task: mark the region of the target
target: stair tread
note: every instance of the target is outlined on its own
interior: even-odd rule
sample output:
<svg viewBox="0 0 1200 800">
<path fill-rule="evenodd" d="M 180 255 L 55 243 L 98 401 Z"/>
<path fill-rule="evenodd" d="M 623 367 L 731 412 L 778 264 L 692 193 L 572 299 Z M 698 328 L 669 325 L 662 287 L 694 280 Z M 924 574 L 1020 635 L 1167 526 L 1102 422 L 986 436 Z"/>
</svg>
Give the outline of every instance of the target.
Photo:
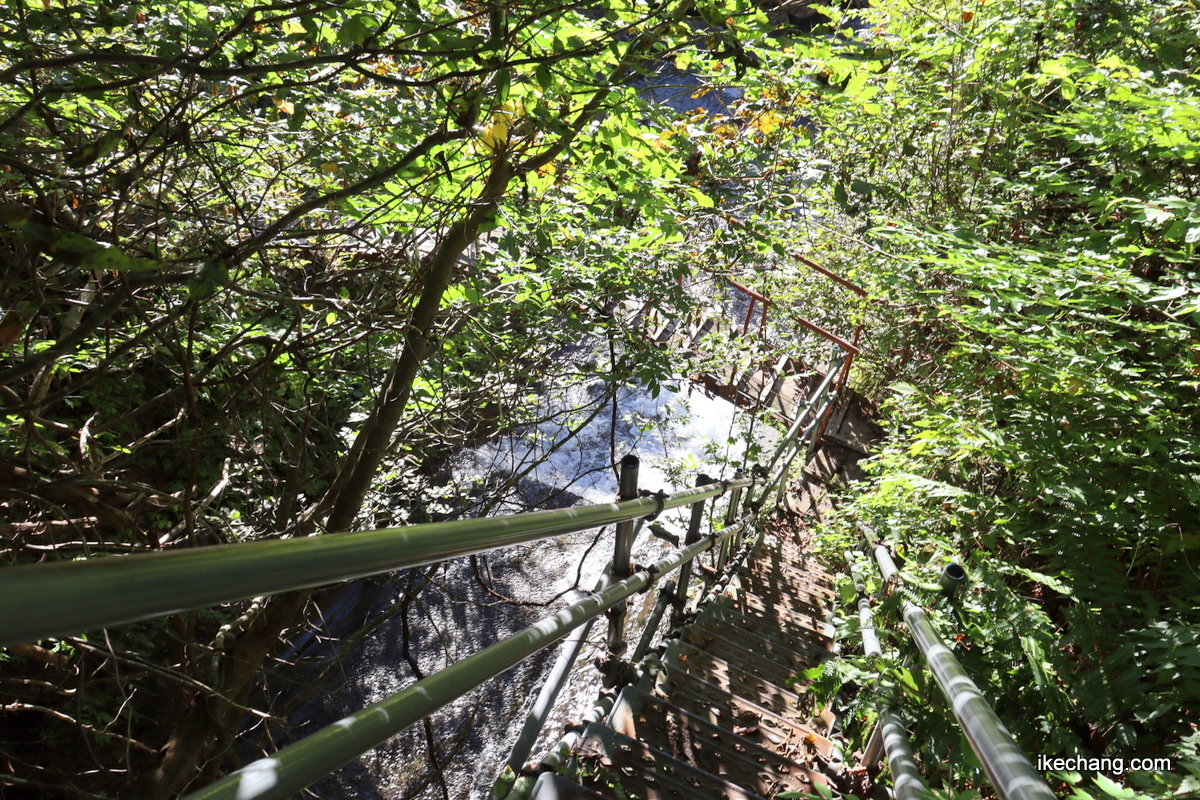
<svg viewBox="0 0 1200 800">
<path fill-rule="evenodd" d="M 605 796 L 579 785 L 556 773 L 549 772 L 541 774 L 531 792 L 529 800 L 604 800 Z"/>
<path fill-rule="evenodd" d="M 739 669 L 726 660 L 706 651 L 695 649 L 680 649 L 664 659 L 664 667 L 669 671 L 685 672 L 689 675 L 737 696 L 751 700 L 776 713 L 786 714 L 794 708 L 799 708 L 802 701 L 801 695 L 761 676 Z"/>
<path fill-rule="evenodd" d="M 770 661 L 783 670 L 793 674 L 811 668 L 829 656 L 829 651 L 824 642 L 813 642 L 803 638 L 790 637 L 783 633 L 750 626 L 748 622 L 740 623 L 728 618 L 710 617 L 693 625 L 694 634 L 689 634 L 692 643 L 716 654 L 744 655 L 748 653 L 753 657 Z"/>
<path fill-rule="evenodd" d="M 823 621 L 815 619 L 810 615 L 794 611 L 781 604 L 773 602 L 769 598 L 744 589 L 736 590 L 730 599 L 735 607 L 748 617 L 757 619 L 772 620 L 778 618 L 796 628 L 810 631 L 824 638 L 829 638 Z"/>
<path fill-rule="evenodd" d="M 833 589 L 808 579 L 785 568 L 770 571 L 750 565 L 740 570 L 739 579 L 744 585 L 751 587 L 760 587 L 775 594 L 792 594 L 800 604 L 823 609 L 834 596 Z"/>
<path fill-rule="evenodd" d="M 683 641 L 687 646 L 740 668 L 745 672 L 762 678 L 777 686 L 788 688 L 788 684 L 795 681 L 800 673 L 817 665 L 824 659 L 820 655 L 807 656 L 795 653 L 745 633 L 720 628 L 695 628 L 686 633 Z M 801 690 L 789 689 L 796 694 L 804 693 L 802 687 L 796 687 Z"/>
<path fill-rule="evenodd" d="M 581 761 L 581 785 L 605 794 L 610 782 L 619 781 L 624 794 L 636 793 L 647 800 L 663 800 L 694 797 L 705 789 L 705 796 L 738 800 L 764 800 L 761 795 L 704 770 L 599 723 L 592 723 L 585 730 L 575 750 L 576 757 Z"/>
<path fill-rule="evenodd" d="M 783 791 L 811 792 L 815 783 L 825 783 L 824 778 L 805 765 L 765 748 L 743 736 L 731 733 L 668 701 L 630 687 L 622 692 L 610 717 L 611 726 L 625 735 L 643 740 L 660 750 L 676 757 L 693 760 L 707 770 L 768 797 Z"/>
<path fill-rule="evenodd" d="M 802 758 L 824 738 L 807 723 L 801 712 L 785 715 L 776 713 L 748 699 L 739 697 L 710 684 L 693 679 L 671 683 L 670 694 L 673 703 L 721 728 L 731 731 L 744 728 L 746 737 L 760 745 L 790 759 Z"/>
<path fill-rule="evenodd" d="M 763 616 L 753 616 L 745 613 L 748 609 L 737 608 L 724 597 L 725 604 L 715 603 L 703 614 L 698 616 L 694 622 L 698 626 L 707 626 L 710 620 L 717 620 L 736 630 L 747 630 L 750 634 L 763 638 L 777 638 L 786 649 L 791 649 L 803 656 L 813 653 L 822 653 L 828 651 L 828 641 L 810 628 L 803 628 L 792 625 L 789 621 Z"/>
</svg>

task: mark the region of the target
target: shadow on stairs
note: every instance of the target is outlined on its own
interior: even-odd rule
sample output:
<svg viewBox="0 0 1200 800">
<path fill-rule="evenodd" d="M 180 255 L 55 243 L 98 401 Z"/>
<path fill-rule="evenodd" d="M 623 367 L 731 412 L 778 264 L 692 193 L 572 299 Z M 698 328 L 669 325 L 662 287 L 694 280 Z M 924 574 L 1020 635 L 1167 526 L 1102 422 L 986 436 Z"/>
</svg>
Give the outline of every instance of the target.
<svg viewBox="0 0 1200 800">
<path fill-rule="evenodd" d="M 532 798 L 608 798 L 615 800 L 682 798 L 766 799 L 783 792 L 813 792 L 815 784 L 822 784 L 835 747 L 828 737 L 834 718 L 808 701 L 806 673 L 830 656 L 831 640 L 822 617 L 834 594 L 830 577 L 790 544 L 760 544 L 730 581 L 722 595 L 674 633 L 656 657 L 644 661 L 641 680 L 622 689 L 606 722 L 589 724 L 576 746 L 568 775 L 543 774 L 537 783 Z"/>
<path fill-rule="evenodd" d="M 876 422 L 879 416 L 877 407 L 855 392 L 845 388 L 832 409 L 818 447 L 811 459 L 787 488 L 784 504 L 786 511 L 812 521 L 820 522 L 833 507 L 830 491 L 844 490 L 853 482 L 866 477 L 858 463 L 883 436 L 883 430 Z"/>
</svg>

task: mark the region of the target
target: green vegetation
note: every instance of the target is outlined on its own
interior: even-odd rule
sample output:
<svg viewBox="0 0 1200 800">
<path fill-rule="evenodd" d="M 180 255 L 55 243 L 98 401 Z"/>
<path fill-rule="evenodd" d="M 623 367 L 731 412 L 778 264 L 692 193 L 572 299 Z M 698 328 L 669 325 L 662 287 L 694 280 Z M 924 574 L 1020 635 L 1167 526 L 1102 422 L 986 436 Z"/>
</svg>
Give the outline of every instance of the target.
<svg viewBox="0 0 1200 800">
<path fill-rule="evenodd" d="M 739 1 L 712 5 L 608 3 L 598 10 L 557 3 L 502 4 L 301 0 L 295 3 L 12 3 L 0 11 L 0 240 L 7 268 L 0 280 L 0 493 L 4 563 L 12 564 L 374 527 L 487 511 L 527 470 L 487 476 L 488 487 L 446 486 L 445 460 L 463 446 L 555 418 L 573 432 L 628 382 L 650 386 L 686 370 L 613 322 L 608 307 L 629 297 L 681 316 L 692 310 L 677 281 L 701 261 L 717 202 L 684 166 L 695 152 L 689 119 L 640 100 L 633 85 L 665 63 L 742 75 L 770 27 L 764 14 Z M 167 797 L 231 768 L 227 750 L 243 719 L 266 719 L 254 734 L 269 748 L 278 720 L 258 709 L 261 670 L 312 613 L 307 592 L 13 650 L 6 670 L 3 748 L 8 783 L 32 795 Z M 537 391 L 603 386 L 584 406 L 547 410 Z M 430 580 L 411 574 L 400 615 Z"/>
<path fill-rule="evenodd" d="M 417 522 L 445 513 L 485 514 L 495 492 L 444 486 L 437 475 L 456 448 L 539 422 L 538 388 L 605 383 L 605 394 L 561 417 L 574 430 L 628 382 L 655 387 L 695 366 L 647 345 L 604 311 L 628 298 L 682 319 L 697 310 L 680 283 L 701 272 L 734 273 L 772 297 L 775 320 L 792 310 L 842 332 L 867 323 L 859 387 L 888 400 L 889 436 L 867 485 L 823 532 L 825 547 L 838 554 L 866 522 L 897 547 L 918 592 L 950 558 L 966 564 L 973 586 L 957 607 L 939 606 L 942 626 L 1029 753 L 1174 757 L 1176 770 L 1077 781 L 1092 796 L 1183 796 L 1200 791 L 1200 540 L 1196 394 L 1200 384 L 1200 288 L 1197 284 L 1200 13 L 1193 0 L 1155 4 L 1098 0 L 879 1 L 856 38 L 792 32 L 748 2 L 572 5 L 300 0 L 294 3 L 8 4 L 0 13 L 0 374 L 0 532 L 6 564 Z M 3 667 L 5 781 L 30 795 L 167 797 L 219 774 L 265 663 L 305 621 L 307 593 L 8 651 Z M 921 675 L 890 667 L 934 780 L 962 790 L 981 778 Z M 724 113 L 681 113 L 645 102 L 634 87 L 665 64 L 698 75 L 697 102 L 716 85 L 742 85 L 743 97 Z M 863 306 L 794 266 L 786 251 L 808 253 L 872 290 Z M 696 358 L 770 357 L 734 343 Z M 870 665 L 850 664 L 823 679 L 864 681 Z M 596 352 L 562 358 L 565 346 L 596 340 Z M 410 575 L 412 594 L 428 589 L 428 576 Z M 855 700 L 869 719 L 873 697 Z"/>
<path fill-rule="evenodd" d="M 858 272 L 882 300 L 872 308 L 876 380 L 890 382 L 887 422 L 890 437 L 874 464 L 870 487 L 854 497 L 828 533 L 834 553 L 866 522 L 897 548 L 915 581 L 930 583 L 950 559 L 966 564 L 974 588 L 956 607 L 941 606 L 943 631 L 1029 753 L 1121 757 L 1170 756 L 1176 769 L 1116 775 L 1126 789 L 1100 778 L 1080 784 L 1096 796 L 1190 796 L 1200 790 L 1200 649 L 1199 451 L 1197 447 L 1198 325 L 1196 243 L 1200 238 L 1197 157 L 1200 123 L 1195 67 L 1200 16 L 1194 3 L 1161 4 L 990 1 L 965 4 L 880 3 L 862 48 L 808 54 L 843 91 L 823 104 L 821 138 L 830 204 L 852 220 L 871 266 Z M 914 677 L 897 667 L 893 675 L 926 760 L 950 787 L 980 783 L 981 773 L 927 691 L 901 691 Z"/>
</svg>

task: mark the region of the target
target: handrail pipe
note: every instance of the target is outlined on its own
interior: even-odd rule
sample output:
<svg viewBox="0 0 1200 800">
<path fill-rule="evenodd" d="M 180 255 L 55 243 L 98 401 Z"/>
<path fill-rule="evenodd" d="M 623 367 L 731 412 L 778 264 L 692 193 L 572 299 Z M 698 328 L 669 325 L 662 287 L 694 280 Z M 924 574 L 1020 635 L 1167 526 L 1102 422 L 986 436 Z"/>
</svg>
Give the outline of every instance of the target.
<svg viewBox="0 0 1200 800">
<path fill-rule="evenodd" d="M 894 708 L 886 707 L 879 712 L 879 730 L 887 757 L 889 770 L 892 777 L 892 789 L 896 800 L 922 800 L 928 796 L 926 785 L 917 766 L 913 750 L 908 738 L 907 728 L 898 712 Z"/>
<path fill-rule="evenodd" d="M 908 736 L 907 728 L 897 710 L 889 705 L 880 708 L 877 726 L 864 750 L 863 759 L 872 775 L 881 749 L 886 753 L 896 800 L 921 800 L 927 788 L 921 776 Z M 845 555 L 856 592 L 864 656 L 878 658 L 883 656 L 882 646 L 874 625 L 873 612 L 861 571 L 848 550 Z"/>
<path fill-rule="evenodd" d="M 721 540 L 740 531 L 750 520 L 749 516 L 735 525 L 674 553 L 595 594 L 585 598 L 519 632 L 453 664 L 448 667 L 267 757 L 260 759 L 188 796 L 184 800 L 284 800 L 446 705 L 567 635 L 570 631 L 649 586 L 657 579 Z"/>
<path fill-rule="evenodd" d="M 274 593 L 309 588 L 437 562 L 621 522 L 722 495 L 729 487 L 751 485 L 749 478 L 680 491 L 666 496 L 506 516 L 458 520 L 386 529 L 204 547 L 163 552 L 9 567 L 3 569 L 0 584 L 0 647 L 168 615 Z"/>
<path fill-rule="evenodd" d="M 913 602 L 905 600 L 902 611 L 904 620 L 930 669 L 946 697 L 952 711 L 992 785 L 1004 800 L 1054 800 L 1054 794 L 1015 741 L 970 677 L 940 637 L 926 612 Z M 897 575 L 898 570 L 886 547 L 878 544 L 874 550 L 878 567 L 886 581 Z"/>
<path fill-rule="evenodd" d="M 593 627 L 594 618 L 576 628 L 564 641 L 557 659 L 531 710 L 528 714 L 501 772 L 502 776 L 509 770 L 514 777 L 521 770 L 539 735 Z M 607 569 L 594 586 L 593 593 L 600 592 L 610 584 L 610 576 Z M 503 780 L 498 780 L 492 789 L 491 798 L 503 798 L 507 793 L 503 786 Z"/>
<path fill-rule="evenodd" d="M 802 425 L 824 394 L 835 375 L 835 371 L 840 369 L 845 356 L 837 356 L 831 362 L 826 371 L 826 376 L 818 387 L 811 395 L 800 412 L 796 414 L 792 427 L 788 430 L 777 447 L 766 467 L 766 471 L 770 473 L 788 448 L 794 446 L 798 440 L 803 439 L 806 433 L 801 431 Z"/>
</svg>

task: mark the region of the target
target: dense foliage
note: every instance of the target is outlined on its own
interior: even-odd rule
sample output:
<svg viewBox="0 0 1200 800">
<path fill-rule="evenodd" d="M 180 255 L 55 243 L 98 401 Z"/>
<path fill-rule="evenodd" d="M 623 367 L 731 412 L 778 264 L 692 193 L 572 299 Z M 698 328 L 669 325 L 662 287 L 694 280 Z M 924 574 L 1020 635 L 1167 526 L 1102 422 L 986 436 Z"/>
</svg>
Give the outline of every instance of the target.
<svg viewBox="0 0 1200 800">
<path fill-rule="evenodd" d="M 0 497 L 4 563 L 11 564 L 400 524 L 456 513 L 481 514 L 529 471 L 529 463 L 488 477 L 489 488 L 446 486 L 444 459 L 462 445 L 559 418 L 565 438 L 627 383 L 654 384 L 681 371 L 607 313 L 626 297 L 684 317 L 692 308 L 679 283 L 700 264 L 716 203 L 689 167 L 689 118 L 638 98 L 636 86 L 667 64 L 743 74 L 770 25 L 749 3 L 578 4 L 302 0 L 282 3 L 11 3 L 0 12 L 0 242 L 6 267 L 0 280 Z M 311 613 L 307 592 L 16 649 L 6 654 L 3 745 L 6 785 L 36 795 L 166 797 L 227 770 L 227 746 L 244 719 L 275 719 L 248 708 L 264 662 Z M 585 405 L 546 404 L 537 389 L 598 383 Z"/>
<path fill-rule="evenodd" d="M 889 442 L 875 460 L 872 481 L 828 531 L 832 554 L 859 537 L 860 524 L 876 529 L 904 557 L 914 592 L 939 607 L 944 632 L 1028 752 L 1035 754 L 1172 758 L 1173 770 L 1060 776 L 1099 796 L 1194 795 L 1200 788 L 1200 604 L 1197 334 L 1200 324 L 1195 249 L 1200 236 L 1199 173 L 1200 113 L 1194 64 L 1200 43 L 1200 14 L 1195 4 L 990 0 L 976 3 L 878 2 L 853 47 L 836 43 L 799 53 L 792 64 L 820 74 L 824 207 L 839 211 L 860 241 L 841 253 L 857 258 L 882 301 L 871 308 L 877 368 L 868 379 L 889 384 Z M 885 684 L 910 718 L 935 784 L 960 787 L 983 779 L 934 690 L 896 662 Z M 956 605 L 937 604 L 928 587 L 950 559 L 966 564 L 974 588 Z M 875 700 L 862 693 L 860 710 L 869 717 Z M 872 670 L 846 670 L 865 685 Z M 912 651 L 902 636 L 895 641 L 900 657 Z"/>
<path fill-rule="evenodd" d="M 957 606 L 936 606 L 963 659 L 1030 753 L 1173 757 L 1174 771 L 1063 778 L 1096 795 L 1186 795 L 1199 789 L 1200 624 L 1196 396 L 1200 383 L 1196 76 L 1200 15 L 1192 0 L 1155 5 L 1101 0 L 880 1 L 857 32 L 800 37 L 749 3 L 502 4 L 301 0 L 295 3 L 9 4 L 0 13 L 0 308 L 0 529 L 5 564 L 336 531 L 486 511 L 524 472 L 491 475 L 488 491 L 444 486 L 444 459 L 461 445 L 558 417 L 569 433 L 629 382 L 652 387 L 689 369 L 611 320 L 608 309 L 628 298 L 680 319 L 698 311 L 685 287 L 703 273 L 733 272 L 771 297 L 776 340 L 696 357 L 776 359 L 772 346 L 814 356 L 789 338 L 796 312 L 844 334 L 865 319 L 870 357 L 859 360 L 858 385 L 890 396 L 890 438 L 865 489 L 823 533 L 836 555 L 868 524 L 895 545 L 918 594 L 950 558 L 966 563 L 974 586 Z M 262 666 L 304 620 L 310 597 L 300 594 L 9 650 L 4 656 L 4 781 L 29 795 L 168 797 L 228 769 L 227 745 L 249 711 Z M 897 635 L 884 686 L 910 718 L 934 784 L 962 788 L 982 781 L 974 763 Z M 645 101 L 636 88 L 671 73 L 699 106 L 716 85 L 742 84 L 737 103 L 685 113 Z M 815 255 L 874 292 L 866 307 L 807 275 L 788 248 Z M 605 385 L 582 407 L 545 406 L 536 389 Z M 849 665 L 825 678 L 872 683 L 875 665 Z M 876 697 L 861 691 L 854 706 L 869 722 Z M 408 589 L 429 591 L 429 576 L 410 575 Z"/>
</svg>

